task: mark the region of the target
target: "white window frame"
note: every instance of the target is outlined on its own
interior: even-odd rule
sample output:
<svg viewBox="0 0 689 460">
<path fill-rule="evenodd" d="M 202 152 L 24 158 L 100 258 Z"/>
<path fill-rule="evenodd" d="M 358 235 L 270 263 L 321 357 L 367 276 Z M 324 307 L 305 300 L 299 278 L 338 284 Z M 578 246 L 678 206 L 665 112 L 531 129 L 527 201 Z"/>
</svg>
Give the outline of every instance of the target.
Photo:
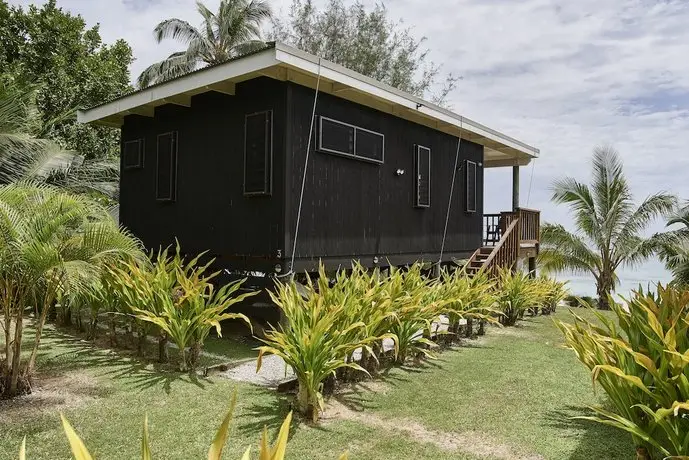
<svg viewBox="0 0 689 460">
<path fill-rule="evenodd" d="M 384 164 L 385 156 L 385 135 L 382 133 L 374 131 L 351 124 L 323 116 L 319 116 L 318 143 L 317 148 L 319 151 L 345 157 L 378 164 Z M 354 132 L 353 143 L 353 153 L 345 152 L 323 147 L 323 120 L 348 127 L 353 128 Z M 380 160 L 363 156 L 357 155 L 357 131 L 363 131 L 378 136 L 382 138 L 382 158 Z"/>
<path fill-rule="evenodd" d="M 156 139 L 156 153 L 157 151 L 156 160 L 156 200 L 163 202 L 172 202 L 176 201 L 177 193 L 177 183 L 178 161 L 178 131 L 173 130 L 159 134 Z M 170 189 L 169 198 L 159 198 L 159 173 L 160 145 L 159 140 L 161 136 L 172 135 L 173 139 L 174 170 L 172 170 L 172 166 L 171 164 Z"/>
<path fill-rule="evenodd" d="M 144 138 L 139 138 L 123 142 L 122 159 L 122 169 L 126 170 L 143 168 L 144 164 L 144 154 L 145 142 Z M 127 144 L 138 143 L 139 147 L 138 163 L 135 165 L 126 165 L 126 155 Z"/>
<path fill-rule="evenodd" d="M 243 177 L 243 192 L 244 196 L 270 196 L 272 193 L 273 171 L 273 157 L 274 127 L 273 110 L 270 109 L 251 113 L 245 115 L 244 132 L 244 154 Z M 267 153 L 266 164 L 267 169 L 266 173 L 268 177 L 264 179 L 264 191 L 247 191 L 246 188 L 247 156 L 247 119 L 251 116 L 259 115 L 261 114 L 270 114 L 270 126 L 269 139 L 270 145 Z"/>
<path fill-rule="evenodd" d="M 430 208 L 431 204 L 431 154 L 432 152 L 430 148 L 422 145 L 416 145 L 414 150 L 415 158 L 415 207 L 420 208 Z M 421 203 L 420 190 L 420 176 L 421 156 L 420 152 L 422 149 L 428 151 L 428 202 L 425 204 Z"/>
<path fill-rule="evenodd" d="M 470 160 L 466 160 L 466 191 L 465 189 L 466 197 L 466 212 L 471 213 L 477 213 L 477 197 L 478 191 L 477 176 L 478 164 L 475 162 Z M 470 170 L 469 165 L 473 165 L 474 179 L 473 177 L 474 191 L 474 200 L 473 207 L 469 201 L 470 194 L 469 193 L 469 184 Z"/>
</svg>

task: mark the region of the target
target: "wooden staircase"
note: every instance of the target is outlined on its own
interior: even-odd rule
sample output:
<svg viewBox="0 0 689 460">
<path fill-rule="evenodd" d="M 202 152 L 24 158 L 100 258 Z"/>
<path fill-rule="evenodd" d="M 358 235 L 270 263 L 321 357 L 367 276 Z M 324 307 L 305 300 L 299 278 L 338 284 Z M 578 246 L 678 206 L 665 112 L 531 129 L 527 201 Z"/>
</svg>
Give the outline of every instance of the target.
<svg viewBox="0 0 689 460">
<path fill-rule="evenodd" d="M 483 270 L 491 276 L 497 276 L 499 268 L 514 268 L 520 257 L 533 257 L 537 255 L 540 242 L 540 211 L 522 208 L 518 208 L 515 212 L 504 212 L 498 215 L 485 215 L 483 246 L 476 250 L 469 260 L 466 266 L 467 273 L 471 275 Z"/>
</svg>

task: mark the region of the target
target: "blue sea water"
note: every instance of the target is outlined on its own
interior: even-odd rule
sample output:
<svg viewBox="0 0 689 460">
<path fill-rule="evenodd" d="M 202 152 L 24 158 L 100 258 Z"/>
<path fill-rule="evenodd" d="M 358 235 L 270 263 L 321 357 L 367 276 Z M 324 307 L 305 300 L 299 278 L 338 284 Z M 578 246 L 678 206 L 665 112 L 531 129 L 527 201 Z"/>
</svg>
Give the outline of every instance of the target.
<svg viewBox="0 0 689 460">
<path fill-rule="evenodd" d="M 658 260 L 652 260 L 634 268 L 623 268 L 619 270 L 617 274 L 620 280 L 615 293 L 623 296 L 628 297 L 631 291 L 637 289 L 640 285 L 645 289 L 650 286 L 652 289 L 659 283 L 666 284 L 672 280 L 672 276 Z M 575 295 L 584 296 L 596 296 L 595 279 L 591 276 L 563 274 L 555 276 L 558 280 L 567 281 L 570 292 Z"/>
</svg>

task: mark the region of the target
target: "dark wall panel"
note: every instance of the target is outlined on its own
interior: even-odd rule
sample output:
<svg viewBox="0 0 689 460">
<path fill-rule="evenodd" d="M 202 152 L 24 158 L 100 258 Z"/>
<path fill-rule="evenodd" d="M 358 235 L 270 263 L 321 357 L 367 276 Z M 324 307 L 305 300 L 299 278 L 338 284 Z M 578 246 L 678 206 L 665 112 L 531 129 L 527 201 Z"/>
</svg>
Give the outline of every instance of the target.
<svg viewBox="0 0 689 460">
<path fill-rule="evenodd" d="M 385 161 L 382 165 L 316 151 L 316 134 L 313 140 L 307 175 L 296 256 L 304 258 L 363 256 L 406 254 L 435 254 L 440 250 L 451 185 L 457 146 L 457 138 L 405 120 L 329 95 L 321 93 L 318 100 L 316 114 L 359 126 L 385 135 Z M 296 217 L 314 94 L 313 90 L 290 83 L 288 90 L 291 149 L 287 151 L 287 193 L 286 246 L 290 247 Z M 446 254 L 471 252 L 481 245 L 483 201 L 483 167 L 477 167 L 477 213 L 465 213 L 466 193 L 466 173 L 462 170 L 457 171 L 445 248 Z M 431 207 L 415 208 L 414 147 L 418 144 L 431 148 Z M 459 167 L 464 166 L 466 158 L 481 164 L 483 158 L 483 146 L 462 140 Z M 396 174 L 398 168 L 405 171 L 401 176 Z"/>
<path fill-rule="evenodd" d="M 232 262 L 232 266 L 250 268 L 273 265 L 278 250 L 282 249 L 284 189 L 285 84 L 268 78 L 260 78 L 237 85 L 235 96 L 211 92 L 194 96 L 190 107 L 166 105 L 156 109 L 154 118 L 127 116 L 122 133 L 123 142 L 144 137 L 144 168 L 122 170 L 121 181 L 120 214 L 121 222 L 132 230 L 149 249 L 171 244 L 178 238 L 184 250 L 191 253 L 208 250 L 223 263 Z M 244 115 L 265 110 L 273 110 L 273 184 L 271 196 L 245 196 L 243 192 L 244 144 Z M 156 135 L 170 131 L 178 131 L 177 189 L 176 202 L 158 202 L 155 198 Z"/>
</svg>

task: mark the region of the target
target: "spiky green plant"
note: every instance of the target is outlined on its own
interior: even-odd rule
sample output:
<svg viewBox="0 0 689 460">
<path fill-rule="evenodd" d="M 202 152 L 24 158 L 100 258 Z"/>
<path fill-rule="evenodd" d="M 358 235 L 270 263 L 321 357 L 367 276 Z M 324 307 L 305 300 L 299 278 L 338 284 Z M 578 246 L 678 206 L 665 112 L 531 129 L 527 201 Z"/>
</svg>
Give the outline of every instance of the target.
<svg viewBox="0 0 689 460">
<path fill-rule="evenodd" d="M 536 281 L 540 285 L 540 289 L 541 296 L 539 302 L 541 314 L 547 315 L 555 312 L 558 304 L 568 296 L 569 292 L 566 281 L 558 281 L 542 274 Z"/>
<path fill-rule="evenodd" d="M 391 339 L 396 347 L 397 339 L 390 331 L 391 326 L 396 319 L 396 299 L 389 296 L 385 287 L 390 278 L 378 269 L 368 270 L 355 261 L 350 270 L 340 270 L 330 286 L 322 286 L 329 280 L 321 275 L 318 280 L 318 290 L 328 295 L 326 302 L 330 304 L 336 304 L 347 295 L 353 300 L 347 303 L 348 308 L 344 310 L 340 322 L 336 327 L 345 327 L 356 322 L 362 322 L 366 325 L 366 329 L 359 329 L 361 341 L 371 337 L 380 337 L 369 345 L 364 346 L 360 351 L 361 358 L 359 364 L 370 373 L 375 374 L 378 370 L 380 357 L 384 351 L 383 343 L 385 339 Z M 352 372 L 350 368 L 342 368 L 337 378 L 345 380 L 366 375 L 356 371 Z M 347 359 L 353 362 L 354 354 Z"/>
<path fill-rule="evenodd" d="M 431 338 L 433 332 L 440 333 L 433 330 L 433 323 L 438 321 L 444 310 L 444 306 L 450 303 L 449 299 L 443 298 L 443 291 L 440 283 L 436 283 L 424 276 L 422 264 L 415 264 L 405 270 L 391 269 L 390 277 L 385 284 L 385 288 L 389 297 L 394 299 L 395 318 L 389 330 L 397 339 L 397 354 L 396 363 L 403 364 L 410 356 L 421 355 L 430 358 L 434 357 L 432 350 L 438 346 Z"/>
<path fill-rule="evenodd" d="M 501 314 L 500 321 L 504 326 L 514 326 L 519 319 L 521 319 L 526 311 L 537 306 L 543 297 L 543 289 L 536 280 L 532 279 L 528 273 L 518 271 L 514 271 L 509 268 L 498 268 L 498 279 L 495 292 L 496 298 L 496 305 Z"/>
<path fill-rule="evenodd" d="M 615 407 L 614 411 L 594 406 L 596 416 L 580 417 L 616 427 L 630 433 L 637 447 L 638 459 L 650 459 L 657 455 L 661 457 L 686 458 L 689 453 L 689 291 L 658 285 L 658 296 L 638 290 L 624 306 L 611 299 L 610 305 L 617 318 L 613 319 L 591 308 L 598 318 L 598 323 L 592 323 L 573 313 L 574 323 L 555 322 L 563 333 L 567 344 L 574 351 L 581 362 L 591 370 L 593 381 L 602 387 Z"/>
<path fill-rule="evenodd" d="M 442 271 L 440 280 L 443 298 L 449 301 L 444 307 L 444 312 L 447 316 L 449 321 L 448 330 L 450 337 L 455 338 L 459 336 L 460 325 L 462 320 L 477 320 L 483 322 L 497 323 L 497 312 L 494 308 L 495 301 L 494 288 L 495 284 L 484 270 L 470 276 L 463 270 L 456 270 L 452 272 L 448 271 Z"/>
<path fill-rule="evenodd" d="M 326 378 L 336 375 L 337 369 L 348 368 L 368 374 L 364 368 L 349 359 L 356 349 L 365 348 L 371 350 L 370 345 L 382 338 L 368 335 L 367 324 L 347 313 L 359 309 L 361 300 L 355 295 L 357 288 L 345 284 L 331 286 L 322 266 L 317 284 L 307 277 L 306 295 L 302 295 L 302 291 L 295 282 L 279 283 L 270 295 L 282 312 L 285 321 L 275 329 L 268 331 L 263 341 L 265 345 L 260 347 L 257 365 L 257 372 L 261 367 L 263 357 L 267 354 L 273 354 L 282 358 L 294 371 L 298 381 L 298 390 L 296 404 L 299 411 L 317 421 L 320 411 L 324 408 L 323 393 L 323 384 Z"/>
<path fill-rule="evenodd" d="M 248 318 L 242 314 L 225 312 L 228 308 L 258 293 L 248 292 L 240 295 L 236 294 L 245 280 L 240 280 L 225 285 L 217 289 L 212 282 L 219 273 L 205 274 L 212 262 L 202 266 L 198 264 L 202 254 L 186 262 L 181 255 L 178 244 L 174 255 L 169 257 L 167 249 L 160 252 L 152 268 L 131 261 L 113 270 L 121 287 L 123 298 L 137 319 L 145 323 L 157 326 L 160 331 L 161 340 L 171 339 L 177 347 L 180 355 L 180 370 L 185 371 L 196 366 L 203 343 L 213 327 L 221 335 L 220 321 L 232 319 L 240 319 L 250 324 Z M 191 348 L 191 353 L 187 355 L 187 348 Z M 165 348 L 164 342 L 160 347 Z"/>
</svg>

